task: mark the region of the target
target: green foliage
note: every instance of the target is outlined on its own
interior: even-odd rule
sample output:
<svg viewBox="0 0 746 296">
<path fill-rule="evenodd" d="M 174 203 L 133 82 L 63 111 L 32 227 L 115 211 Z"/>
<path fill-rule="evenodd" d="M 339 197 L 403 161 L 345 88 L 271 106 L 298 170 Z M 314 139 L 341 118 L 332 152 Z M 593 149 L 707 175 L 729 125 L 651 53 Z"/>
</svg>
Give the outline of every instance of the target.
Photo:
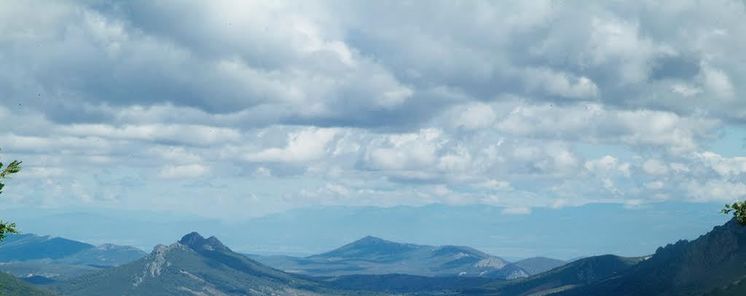
<svg viewBox="0 0 746 296">
<path fill-rule="evenodd" d="M 11 163 L 4 167 L 4 163 L 0 162 L 0 195 L 5 185 L 2 181 L 7 178 L 16 173 L 20 172 L 22 162 L 13 160 Z M 4 239 L 7 234 L 13 233 L 17 233 L 16 226 L 14 223 L 0 221 L 0 242 Z"/>
<path fill-rule="evenodd" d="M 746 201 L 738 201 L 731 204 L 726 204 L 721 212 L 724 214 L 730 214 L 732 213 L 736 220 L 742 225 L 746 225 Z"/>
<path fill-rule="evenodd" d="M 16 227 L 15 223 L 10 223 L 2 221 L 0 221 L 0 241 L 1 241 L 5 238 L 7 234 L 16 233 L 17 233 Z"/>
<path fill-rule="evenodd" d="M 9 274 L 0 271 L 0 295 L 5 296 L 50 296 L 55 295 L 49 291 L 39 288 L 37 288 L 21 280 L 16 278 Z"/>
</svg>

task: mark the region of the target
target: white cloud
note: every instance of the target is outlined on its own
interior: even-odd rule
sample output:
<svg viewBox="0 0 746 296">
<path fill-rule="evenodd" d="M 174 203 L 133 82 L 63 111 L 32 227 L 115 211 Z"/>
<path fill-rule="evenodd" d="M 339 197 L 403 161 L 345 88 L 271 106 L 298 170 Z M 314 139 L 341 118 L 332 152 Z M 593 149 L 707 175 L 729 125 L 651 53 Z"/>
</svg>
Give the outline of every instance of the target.
<svg viewBox="0 0 746 296">
<path fill-rule="evenodd" d="M 392 170 L 404 170 L 421 169 L 426 168 L 435 163 L 437 159 L 438 141 L 441 136 L 442 131 L 434 129 L 424 129 L 416 133 L 412 133 L 388 136 L 386 141 L 370 148 L 364 157 L 366 161 L 373 169 Z"/>
<path fill-rule="evenodd" d="M 685 187 L 690 198 L 697 201 L 718 201 L 731 202 L 737 200 L 742 200 L 746 195 L 746 184 L 738 182 L 732 182 L 721 180 L 710 180 L 705 182 L 691 181 L 686 184 Z"/>
<path fill-rule="evenodd" d="M 597 86 L 590 78 L 583 76 L 577 77 L 571 74 L 559 72 L 545 68 L 537 69 L 531 68 L 526 70 L 525 78 L 530 89 L 540 89 L 552 96 L 558 96 L 573 99 L 591 100 L 597 97 L 599 91 Z"/>
<path fill-rule="evenodd" d="M 651 190 L 659 190 L 664 188 L 665 184 L 664 182 L 660 181 L 652 181 L 654 182 L 649 182 L 645 184 L 646 188 L 650 189 Z"/>
<path fill-rule="evenodd" d="M 669 170 L 669 169 L 668 165 L 659 160 L 655 159 L 647 159 L 643 164 L 642 168 L 644 172 L 650 175 L 661 176 L 659 175 L 664 175 L 668 174 Z"/>
<path fill-rule="evenodd" d="M 514 106 L 510 113 L 497 123 L 497 129 L 515 135 L 549 138 L 558 138 L 614 144 L 621 144 L 637 146 L 653 146 L 667 149 L 673 153 L 679 153 L 690 152 L 696 149 L 698 140 L 709 136 L 708 132 L 717 125 L 714 121 L 702 119 L 681 117 L 673 113 L 647 110 L 629 111 L 608 109 L 602 105 L 594 104 L 580 104 L 565 106 L 539 105 L 522 105 Z"/>
<path fill-rule="evenodd" d="M 642 82 L 647 80 L 649 73 L 650 61 L 655 53 L 661 50 L 652 40 L 642 37 L 639 32 L 640 31 L 639 24 L 634 21 L 623 20 L 612 18 L 604 18 L 596 17 L 592 19 L 592 30 L 587 50 L 590 55 L 592 63 L 599 65 L 613 65 L 617 70 L 621 79 L 620 83 L 625 84 Z"/>
<path fill-rule="evenodd" d="M 225 207 L 250 204 L 254 210 L 275 211 L 296 205 L 298 197 L 309 203 L 361 205 L 492 203 L 520 212 L 533 207 L 577 205 L 590 202 L 627 202 L 633 204 L 663 200 L 726 200 L 739 197 L 746 168 L 745 159 L 704 150 L 723 127 L 741 129 L 746 115 L 746 100 L 739 100 L 746 84 L 746 72 L 738 58 L 746 49 L 746 44 L 735 36 L 746 36 L 746 13 L 741 2 L 714 0 L 706 3 L 602 2 L 591 3 L 539 1 L 462 3 L 438 1 L 423 6 L 402 2 L 252 2 L 221 0 L 207 3 L 167 1 L 91 5 L 81 2 L 10 1 L 0 11 L 0 108 L 0 133 L 1 152 L 28 164 L 26 188 L 49 188 L 49 193 L 33 191 L 44 199 L 64 203 L 66 189 L 87 202 L 130 201 L 133 207 L 164 206 L 169 202 L 137 199 L 175 189 L 149 180 L 155 172 L 162 178 L 205 178 L 205 182 L 191 186 L 193 196 L 224 189 L 251 200 L 225 198 Z M 81 167 L 81 180 L 73 180 L 59 168 Z M 387 14 L 385 21 L 374 15 Z"/>
<path fill-rule="evenodd" d="M 189 164 L 185 165 L 169 165 L 165 166 L 161 169 L 159 173 L 159 177 L 167 179 L 185 179 L 202 177 L 210 171 L 209 167 L 201 164 Z"/>
<path fill-rule="evenodd" d="M 707 166 L 716 172 L 720 175 L 726 177 L 736 176 L 741 174 L 746 173 L 746 157 L 724 157 L 716 153 L 708 151 L 701 153 L 697 155 Z"/>
<path fill-rule="evenodd" d="M 321 158 L 328 153 L 327 148 L 328 144 L 332 141 L 337 133 L 335 129 L 310 128 L 290 133 L 287 138 L 287 143 L 285 147 L 281 148 L 270 148 L 254 153 L 249 154 L 245 158 L 250 161 L 255 162 L 281 162 L 292 163 L 313 161 Z"/>
<path fill-rule="evenodd" d="M 83 137 L 94 137 L 131 140 L 139 140 L 155 142 L 162 141 L 169 142 L 182 143 L 192 145 L 205 145 L 228 142 L 234 142 L 240 139 L 241 135 L 236 129 L 197 125 L 162 125 L 158 124 L 142 125 L 128 125 L 120 127 L 116 127 L 102 124 L 74 124 L 76 125 L 64 126 L 59 129 L 61 133 L 74 136 Z"/>
<path fill-rule="evenodd" d="M 588 171 L 593 172 L 607 173 L 614 172 L 619 172 L 626 176 L 630 176 L 630 164 L 621 162 L 616 158 L 610 155 L 606 155 L 598 159 L 590 160 L 585 162 L 584 166 Z"/>
<path fill-rule="evenodd" d="M 685 97 L 691 97 L 699 94 L 703 91 L 702 90 L 696 87 L 687 85 L 685 84 L 675 84 L 671 86 L 671 91 L 677 94 L 681 95 Z"/>
<path fill-rule="evenodd" d="M 707 88 L 718 97 L 725 99 L 729 99 L 733 98 L 734 94 L 734 88 L 730 79 L 726 73 L 720 70 L 711 68 L 707 66 L 703 68 L 704 83 Z"/>
<path fill-rule="evenodd" d="M 501 214 L 512 215 L 524 215 L 531 214 L 532 211 L 531 208 L 525 207 L 513 207 L 511 208 L 504 208 L 501 212 L 503 213 Z"/>
<path fill-rule="evenodd" d="M 496 115 L 491 106 L 483 103 L 469 103 L 471 104 L 457 106 L 451 111 L 452 117 L 450 125 L 457 128 L 464 128 L 470 130 L 480 129 L 490 127 L 496 119 Z"/>
</svg>

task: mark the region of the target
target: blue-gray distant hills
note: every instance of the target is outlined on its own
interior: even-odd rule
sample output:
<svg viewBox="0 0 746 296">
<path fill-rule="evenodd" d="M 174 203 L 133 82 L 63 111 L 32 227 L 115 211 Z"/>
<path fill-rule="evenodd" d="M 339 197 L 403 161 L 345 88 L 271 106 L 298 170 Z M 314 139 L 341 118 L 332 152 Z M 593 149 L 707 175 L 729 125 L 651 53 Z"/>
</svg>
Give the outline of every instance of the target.
<svg viewBox="0 0 746 296">
<path fill-rule="evenodd" d="M 613 296 L 655 296 L 659 295 L 674 296 L 741 296 L 746 295 L 746 226 L 738 224 L 734 219 L 722 226 L 716 227 L 710 232 L 692 241 L 683 240 L 660 248 L 652 256 L 631 258 L 608 255 L 583 258 L 547 272 L 514 281 L 497 281 L 473 288 L 461 290 L 464 295 L 501 295 L 516 296 L 539 295 L 574 296 L 598 295 Z"/>
<path fill-rule="evenodd" d="M 34 279 L 45 279 L 49 281 L 63 280 L 102 269 L 116 266 L 134 261 L 146 255 L 143 251 L 133 247 L 108 244 L 104 244 L 97 246 L 73 240 L 58 237 L 42 236 L 31 234 L 20 234 L 9 236 L 0 243 L 0 271 L 7 272 L 19 277 Z"/>
<path fill-rule="evenodd" d="M 368 295 L 368 293 L 351 293 L 336 291 L 326 287 L 317 281 L 270 268 L 231 250 L 214 237 L 205 238 L 197 233 L 191 233 L 186 235 L 177 242 L 169 245 L 160 245 L 154 248 L 152 253 L 134 262 L 102 271 L 85 275 L 67 282 L 56 288 L 63 295 L 89 296 L 112 295 L 247 295 L 295 295 L 299 296 L 332 295 Z"/>
<path fill-rule="evenodd" d="M 367 237 L 328 252 L 303 258 L 287 257 L 261 257 L 266 261 L 280 261 L 298 268 L 294 274 L 279 270 L 232 251 L 215 237 L 205 238 L 196 233 L 190 233 L 174 244 L 157 246 L 151 254 L 129 263 L 111 267 L 105 267 L 70 278 L 62 279 L 43 286 L 61 295 L 291 295 L 460 295 L 531 296 L 545 295 L 566 296 L 596 295 L 617 296 L 746 296 L 746 226 L 731 221 L 692 241 L 681 241 L 659 248 L 653 255 L 641 257 L 624 257 L 609 255 L 585 257 L 540 273 L 517 278 L 484 276 L 491 273 L 519 270 L 527 274 L 526 270 L 560 263 L 548 258 L 535 258 L 512 263 L 467 247 L 447 246 L 437 247 L 393 242 L 373 237 Z M 9 262 L 33 263 L 67 266 L 84 266 L 63 262 L 98 252 L 96 247 L 73 241 L 47 237 L 27 236 L 11 238 L 5 247 L 9 254 L 25 260 Z M 50 293 L 0 273 L 0 294 L 5 295 L 46 295 Z"/>
<path fill-rule="evenodd" d="M 515 279 L 529 276 L 531 274 L 518 265 L 469 247 L 459 246 L 432 246 L 393 242 L 372 236 L 368 236 L 328 252 L 303 258 L 286 256 L 265 256 L 249 255 L 254 259 L 267 265 L 292 273 L 321 277 L 343 276 L 350 275 L 367 275 L 400 274 L 435 277 L 457 276 L 464 277 L 483 277 L 499 279 Z M 539 272 L 556 267 L 558 260 L 546 259 L 538 259 L 522 262 L 534 272 Z"/>
</svg>

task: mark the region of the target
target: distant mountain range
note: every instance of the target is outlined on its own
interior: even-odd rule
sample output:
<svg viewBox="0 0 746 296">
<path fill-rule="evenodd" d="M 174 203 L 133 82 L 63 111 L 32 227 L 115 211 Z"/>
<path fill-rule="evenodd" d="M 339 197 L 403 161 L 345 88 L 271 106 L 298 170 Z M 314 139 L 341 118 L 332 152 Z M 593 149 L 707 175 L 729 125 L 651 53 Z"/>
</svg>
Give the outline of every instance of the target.
<svg viewBox="0 0 746 296">
<path fill-rule="evenodd" d="M 625 257 L 606 255 L 582 258 L 560 266 L 561 261 L 548 258 L 532 258 L 511 263 L 468 247 L 446 246 L 437 247 L 393 242 L 374 237 L 366 237 L 328 252 L 303 258 L 254 256 L 268 263 L 281 263 L 296 268 L 294 274 L 280 271 L 231 250 L 214 237 L 205 238 L 196 233 L 190 233 L 174 244 L 157 246 L 151 254 L 129 263 L 110 267 L 97 267 L 96 271 L 48 283 L 43 276 L 26 277 L 26 283 L 6 274 L 0 274 L 0 295 L 51 295 L 47 291 L 30 286 L 27 282 L 42 284 L 61 295 L 357 295 L 425 295 L 576 296 L 585 295 L 636 296 L 668 295 L 729 296 L 746 295 L 746 226 L 731 221 L 692 241 L 682 241 L 659 248 L 653 255 L 642 257 Z M 97 248 L 83 243 L 57 238 L 30 236 L 20 236 L 8 240 L 3 260 L 11 260 L 8 253 L 24 260 L 2 264 L 32 263 L 60 268 L 86 262 L 116 262 L 122 248 L 106 245 Z M 518 278 L 492 276 L 496 274 L 514 274 L 518 270 L 525 276 Z M 548 268 L 552 269 L 528 276 L 528 270 L 535 272 Z"/>
<path fill-rule="evenodd" d="M 229 295 L 342 295 L 347 294 L 326 288 L 315 281 L 270 268 L 233 251 L 226 247 L 215 237 L 205 238 L 196 233 L 189 233 L 174 244 L 157 246 L 151 254 L 134 262 L 95 273 L 85 275 L 65 283 L 58 288 L 63 295 Z"/>
<path fill-rule="evenodd" d="M 105 268 L 116 266 L 136 260 L 146 255 L 146 253 L 134 247 L 105 244 L 98 246 L 58 237 L 42 236 L 31 234 L 21 234 L 19 235 L 10 235 L 0 243 L 0 270 L 23 278 L 42 277 L 52 280 L 62 280 Z"/>
<path fill-rule="evenodd" d="M 493 256 L 469 247 L 457 246 L 431 246 L 392 242 L 376 237 L 368 236 L 326 253 L 301 258 L 286 256 L 265 256 L 249 255 L 254 259 L 267 265 L 287 272 L 320 277 L 344 276 L 349 275 L 368 275 L 401 274 L 420 276 L 441 277 L 455 276 L 468 277 L 484 277 L 502 279 L 512 279 L 526 277 L 531 274 L 517 264 L 513 264 L 499 257 Z M 521 262 L 533 272 L 540 272 L 556 267 L 559 260 L 537 258 Z"/>
</svg>

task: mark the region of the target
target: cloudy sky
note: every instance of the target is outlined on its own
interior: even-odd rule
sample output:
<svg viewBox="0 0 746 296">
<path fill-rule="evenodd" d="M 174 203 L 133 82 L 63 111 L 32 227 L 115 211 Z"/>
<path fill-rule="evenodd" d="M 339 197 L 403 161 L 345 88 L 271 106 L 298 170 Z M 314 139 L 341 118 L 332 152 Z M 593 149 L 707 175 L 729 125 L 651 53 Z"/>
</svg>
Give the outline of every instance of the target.
<svg viewBox="0 0 746 296">
<path fill-rule="evenodd" d="M 222 220 L 241 220 L 303 207 L 354 206 L 488 205 L 502 208 L 505 215 L 529 215 L 537 209 L 573 207 L 597 203 L 615 203 L 631 208 L 664 202 L 720 204 L 746 196 L 746 141 L 746 2 L 738 0 L 686 1 L 366 1 L 10 1 L 0 3 L 0 143 L 2 160 L 23 159 L 25 167 L 3 194 L 3 208 L 176 210 L 181 213 Z"/>
</svg>

